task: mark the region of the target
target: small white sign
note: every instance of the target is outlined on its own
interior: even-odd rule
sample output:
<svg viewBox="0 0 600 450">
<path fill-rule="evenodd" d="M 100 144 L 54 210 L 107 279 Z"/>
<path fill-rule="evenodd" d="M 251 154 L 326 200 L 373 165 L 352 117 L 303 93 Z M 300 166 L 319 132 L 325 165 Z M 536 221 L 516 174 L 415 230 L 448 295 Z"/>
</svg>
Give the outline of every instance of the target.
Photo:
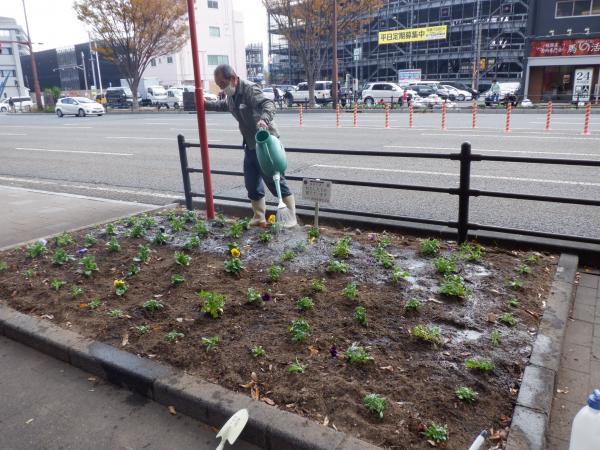
<svg viewBox="0 0 600 450">
<path fill-rule="evenodd" d="M 581 101 L 586 102 L 590 100 L 591 94 L 592 81 L 593 73 L 593 68 L 579 68 L 575 70 L 575 76 L 573 90 L 573 94 L 572 101 Z"/>
<path fill-rule="evenodd" d="M 323 180 L 317 179 L 313 179 L 305 178 L 303 180 L 302 195 L 303 199 L 315 201 L 316 202 L 327 203 L 331 202 L 332 182 L 330 181 Z"/>
</svg>

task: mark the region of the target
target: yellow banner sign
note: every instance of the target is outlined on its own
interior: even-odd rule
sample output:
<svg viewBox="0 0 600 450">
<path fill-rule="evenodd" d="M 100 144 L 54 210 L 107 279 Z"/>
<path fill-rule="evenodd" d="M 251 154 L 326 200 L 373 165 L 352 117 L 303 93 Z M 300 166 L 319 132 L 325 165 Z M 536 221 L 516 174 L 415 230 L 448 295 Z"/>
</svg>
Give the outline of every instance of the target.
<svg viewBox="0 0 600 450">
<path fill-rule="evenodd" d="M 384 32 L 379 32 L 379 45 L 424 41 L 447 39 L 447 28 L 446 24 L 441 26 L 434 26 L 430 27 L 383 31 Z"/>
</svg>

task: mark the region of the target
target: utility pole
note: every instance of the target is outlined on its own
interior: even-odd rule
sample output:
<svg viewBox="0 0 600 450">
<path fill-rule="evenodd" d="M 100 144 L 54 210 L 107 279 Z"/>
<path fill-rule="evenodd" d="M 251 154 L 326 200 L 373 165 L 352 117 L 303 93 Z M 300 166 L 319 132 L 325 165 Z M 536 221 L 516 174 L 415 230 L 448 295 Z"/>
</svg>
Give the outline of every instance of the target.
<svg viewBox="0 0 600 450">
<path fill-rule="evenodd" d="M 100 66 L 98 53 L 96 43 L 95 45 L 96 49 L 95 51 L 97 70 L 98 68 L 98 81 L 100 90 L 100 94 L 103 94 L 102 81 L 101 74 L 101 70 Z"/>
<path fill-rule="evenodd" d="M 333 55 L 332 68 L 332 90 L 333 108 L 335 109 L 338 103 L 338 69 L 337 46 L 337 0 L 333 0 L 333 16 L 332 39 L 332 51 Z"/>
<path fill-rule="evenodd" d="M 90 62 L 92 71 L 93 79 L 93 84 L 96 88 L 97 90 L 98 86 L 96 82 L 96 73 L 94 67 L 94 57 L 91 44 L 91 38 L 88 32 L 88 39 L 90 55 Z"/>
<path fill-rule="evenodd" d="M 476 35 L 474 43 L 473 71 L 472 74 L 472 89 L 476 90 L 478 89 L 479 77 L 480 63 L 481 45 L 482 33 L 480 13 L 481 4 L 481 0 L 477 0 L 475 20 L 476 22 L 474 29 L 475 35 Z"/>
<path fill-rule="evenodd" d="M 30 32 L 28 24 L 27 12 L 26 11 L 25 0 L 22 0 L 23 7 L 28 39 L 27 44 L 29 48 L 31 58 L 32 66 L 32 71 L 34 82 L 34 87 L 37 107 L 40 112 L 42 109 L 42 101 L 37 69 L 35 58 L 32 46 L 32 41 Z"/>
<path fill-rule="evenodd" d="M 88 89 L 87 76 L 85 60 L 84 52 L 82 51 L 81 50 L 82 66 L 84 77 L 84 81 L 86 93 L 87 94 Z"/>
</svg>

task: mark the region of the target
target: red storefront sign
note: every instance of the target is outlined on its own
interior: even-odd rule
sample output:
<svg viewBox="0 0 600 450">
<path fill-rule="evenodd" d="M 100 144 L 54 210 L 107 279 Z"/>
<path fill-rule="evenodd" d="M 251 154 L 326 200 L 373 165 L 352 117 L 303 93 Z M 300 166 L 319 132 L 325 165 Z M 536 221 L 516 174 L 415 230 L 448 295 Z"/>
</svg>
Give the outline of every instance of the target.
<svg viewBox="0 0 600 450">
<path fill-rule="evenodd" d="M 600 55 L 600 38 L 594 39 L 576 39 L 545 41 L 532 41 L 530 49 L 529 57 L 544 57 L 567 56 L 579 56 Z"/>
</svg>

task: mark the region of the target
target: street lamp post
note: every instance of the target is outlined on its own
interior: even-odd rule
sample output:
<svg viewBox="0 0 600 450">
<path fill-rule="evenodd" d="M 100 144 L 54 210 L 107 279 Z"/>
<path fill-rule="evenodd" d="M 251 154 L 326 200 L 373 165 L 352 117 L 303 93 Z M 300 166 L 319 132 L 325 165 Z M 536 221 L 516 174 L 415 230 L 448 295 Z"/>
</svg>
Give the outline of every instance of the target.
<svg viewBox="0 0 600 450">
<path fill-rule="evenodd" d="M 332 39 L 332 52 L 333 56 L 332 67 L 332 90 L 333 108 L 336 109 L 338 102 L 338 70 L 337 47 L 337 0 L 333 0 L 333 16 Z"/>
<path fill-rule="evenodd" d="M 40 88 L 37 69 L 35 58 L 32 46 L 31 36 L 28 24 L 27 12 L 26 11 L 25 0 L 22 0 L 23 7 L 28 39 L 27 44 L 29 48 L 31 58 L 32 66 L 32 71 L 34 82 L 34 87 L 36 99 L 36 102 L 38 110 L 42 110 L 42 101 Z"/>
<path fill-rule="evenodd" d="M 82 68 L 84 76 L 84 79 L 86 94 L 88 90 L 87 76 L 87 73 L 85 63 L 85 58 L 84 53 L 85 52 L 81 51 L 82 64 Z"/>
</svg>

